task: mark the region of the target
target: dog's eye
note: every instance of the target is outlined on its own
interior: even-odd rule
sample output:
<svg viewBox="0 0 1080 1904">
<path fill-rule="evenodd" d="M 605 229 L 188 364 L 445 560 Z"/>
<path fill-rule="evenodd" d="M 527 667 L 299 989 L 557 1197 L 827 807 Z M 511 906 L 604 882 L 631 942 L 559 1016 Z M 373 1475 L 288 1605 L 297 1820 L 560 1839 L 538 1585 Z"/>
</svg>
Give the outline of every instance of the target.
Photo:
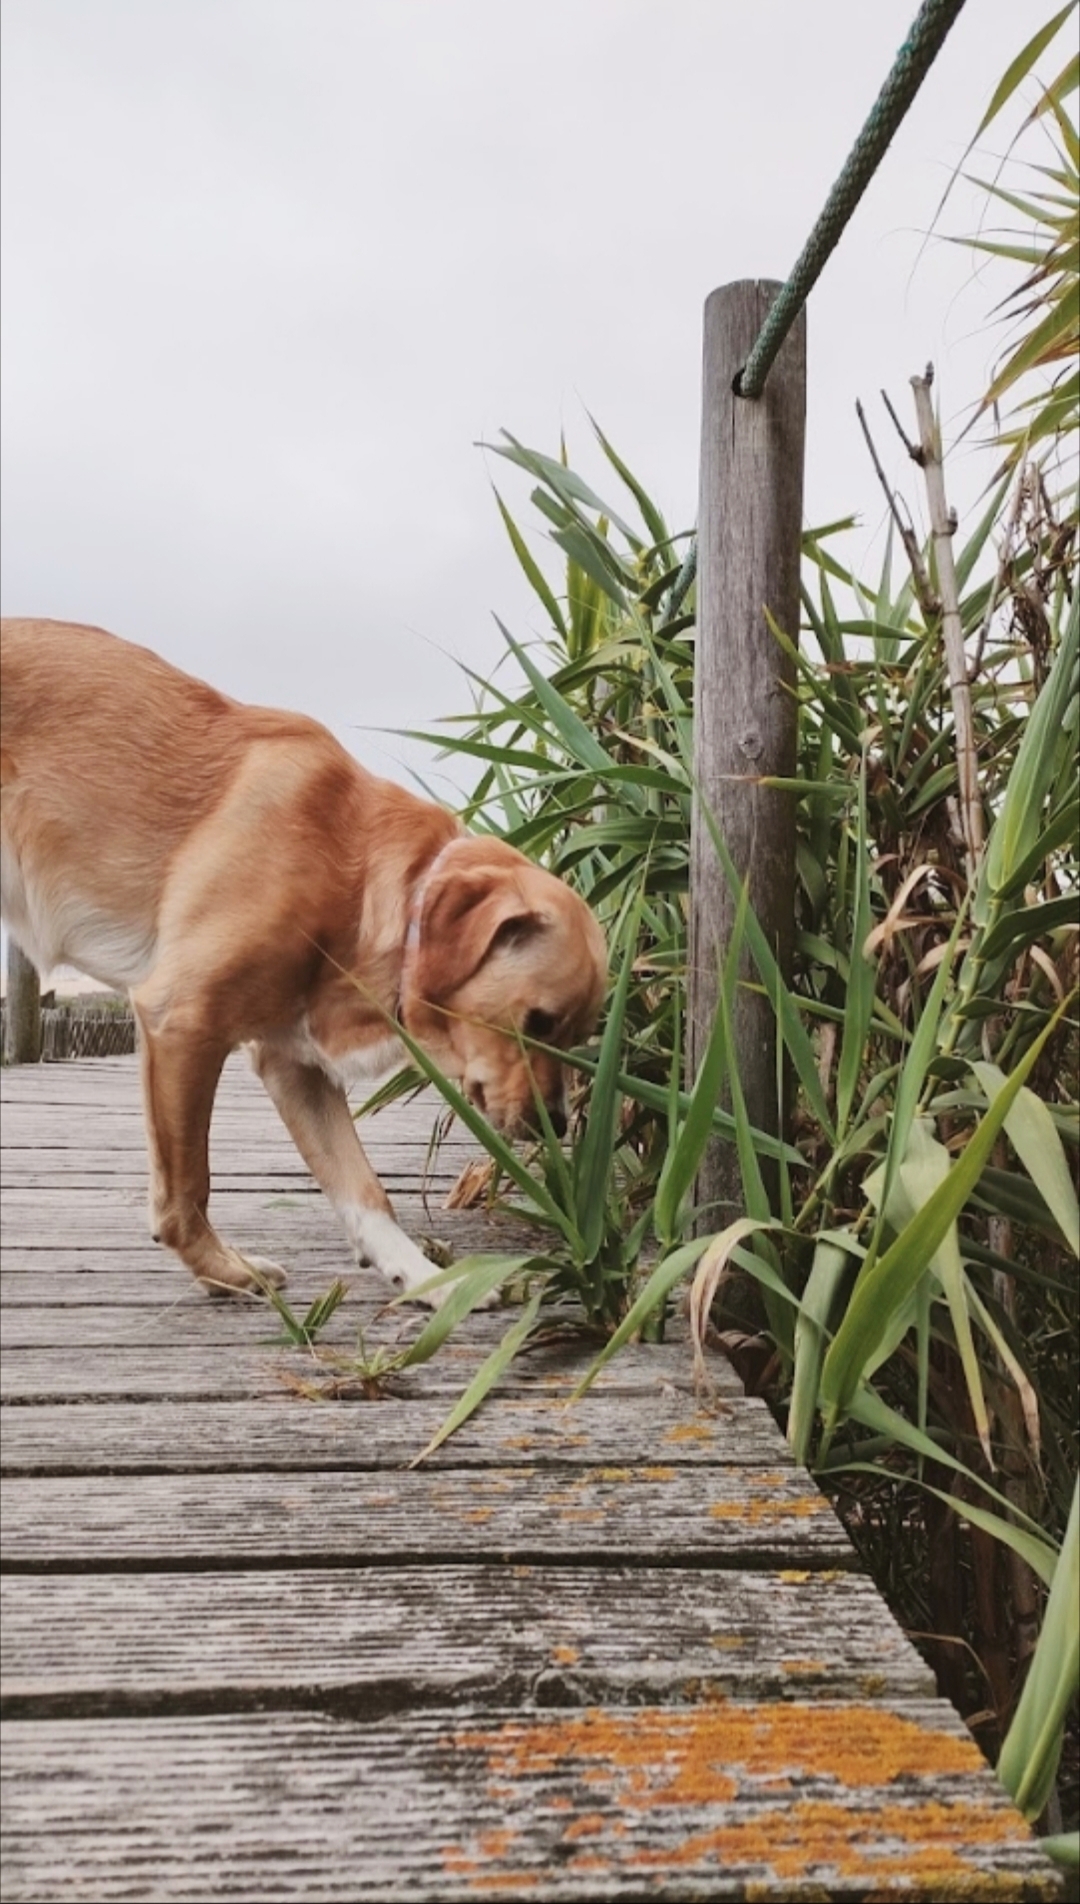
<svg viewBox="0 0 1080 1904">
<path fill-rule="evenodd" d="M 556 1021 L 552 1015 L 540 1009 L 533 1009 L 528 1012 L 523 1027 L 526 1036 L 542 1040 L 549 1039 L 556 1029 Z"/>
</svg>

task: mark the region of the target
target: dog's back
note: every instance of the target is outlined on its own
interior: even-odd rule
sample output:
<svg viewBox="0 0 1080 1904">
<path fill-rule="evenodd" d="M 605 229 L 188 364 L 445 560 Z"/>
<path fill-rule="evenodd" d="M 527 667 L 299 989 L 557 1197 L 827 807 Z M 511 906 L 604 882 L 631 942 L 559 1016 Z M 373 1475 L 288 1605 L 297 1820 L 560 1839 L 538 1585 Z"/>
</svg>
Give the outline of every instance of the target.
<svg viewBox="0 0 1080 1904">
<path fill-rule="evenodd" d="M 42 620 L 4 620 L 0 628 L 0 880 L 5 921 L 41 970 L 66 959 L 115 986 L 133 986 L 149 968 L 163 889 L 177 854 L 221 803 L 261 735 L 289 739 L 301 755 L 331 737 L 307 718 L 247 708 L 169 665 L 150 651 L 94 628 Z"/>
</svg>

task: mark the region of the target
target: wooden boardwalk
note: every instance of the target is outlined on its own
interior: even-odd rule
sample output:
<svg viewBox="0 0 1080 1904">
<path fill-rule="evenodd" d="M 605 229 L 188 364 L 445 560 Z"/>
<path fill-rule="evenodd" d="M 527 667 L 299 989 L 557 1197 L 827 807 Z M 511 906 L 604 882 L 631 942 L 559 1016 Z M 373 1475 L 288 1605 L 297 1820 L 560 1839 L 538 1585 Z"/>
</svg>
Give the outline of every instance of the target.
<svg viewBox="0 0 1080 1904">
<path fill-rule="evenodd" d="M 263 1306 L 212 1303 L 146 1238 L 144 1165 L 135 1060 L 124 1058 L 3 1073 L 3 1894 L 5 1901 L 351 1899 L 1053 1898 L 1058 1884 L 957 1718 L 863 1576 L 832 1510 L 792 1462 L 766 1411 L 718 1364 L 719 1409 L 697 1409 L 685 1345 L 627 1350 L 573 1410 L 563 1403 L 590 1352 L 565 1340 L 524 1356 L 480 1414 L 419 1470 L 408 1467 L 506 1321 L 484 1314 L 380 1399 L 309 1401 L 295 1386 L 320 1374 L 302 1353 L 273 1346 L 277 1322 Z M 290 1300 L 298 1311 L 346 1267 L 338 1232 L 256 1083 L 237 1060 L 229 1067 L 214 1126 L 215 1216 L 226 1237 L 291 1265 Z M 369 1127 L 370 1148 L 406 1224 L 466 1248 L 493 1244 L 488 1218 L 438 1207 L 467 1152 L 454 1141 L 432 1169 L 426 1209 L 418 1186 L 432 1115 L 419 1107 L 390 1112 Z M 382 1289 L 363 1271 L 325 1338 L 348 1350 L 362 1324 L 368 1351 L 419 1325 L 415 1313 L 380 1314 Z"/>
</svg>

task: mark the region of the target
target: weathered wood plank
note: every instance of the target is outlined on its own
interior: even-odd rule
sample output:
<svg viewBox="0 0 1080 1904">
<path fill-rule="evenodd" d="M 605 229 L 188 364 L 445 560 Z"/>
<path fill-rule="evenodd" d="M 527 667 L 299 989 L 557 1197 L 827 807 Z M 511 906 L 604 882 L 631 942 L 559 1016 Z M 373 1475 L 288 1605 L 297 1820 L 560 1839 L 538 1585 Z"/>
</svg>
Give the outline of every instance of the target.
<svg viewBox="0 0 1080 1904">
<path fill-rule="evenodd" d="M 576 1411 L 562 1407 L 596 1351 L 564 1339 L 519 1358 L 481 1413 L 422 1471 L 403 1471 L 510 1319 L 507 1312 L 472 1318 L 427 1367 L 398 1378 L 394 1400 L 313 1406 L 284 1385 L 321 1374 L 309 1356 L 268 1345 L 277 1323 L 263 1306 L 211 1305 L 145 1239 L 141 1117 L 132 1059 L 4 1076 L 5 1295 L 15 1299 L 4 1347 L 4 1549 L 5 1696 L 4 1899 L 360 1898 L 846 1896 L 1045 1896 L 1056 1886 L 948 1708 L 923 1701 L 926 1673 L 868 1586 L 828 1508 L 724 1362 L 713 1358 L 715 1387 L 731 1404 L 697 1417 L 686 1340 L 622 1352 Z M 372 1315 L 382 1284 L 352 1273 L 331 1211 L 309 1187 L 273 1110 L 243 1063 L 224 1077 L 214 1129 L 215 1217 L 240 1241 L 292 1263 L 294 1308 L 348 1274 L 343 1347 L 361 1319 L 369 1347 L 413 1336 L 423 1322 L 415 1310 Z M 408 1225 L 421 1233 L 504 1240 L 483 1213 L 441 1213 L 436 1194 L 468 1147 L 446 1149 L 420 1196 L 432 1107 L 409 1106 L 363 1129 Z"/>
<path fill-rule="evenodd" d="M 402 1467 L 426 1445 L 445 1417 L 446 1403 L 396 1400 L 382 1405 L 353 1401 L 315 1405 L 293 1396 L 274 1401 L 184 1405 L 108 1403 L 6 1408 L 0 1425 L 0 1463 L 5 1474 L 233 1471 Z M 484 1406 L 431 1456 L 431 1465 L 458 1467 L 534 1464 L 579 1467 L 603 1464 L 693 1466 L 787 1466 L 791 1458 L 764 1403 L 741 1395 L 725 1401 L 722 1412 L 693 1411 L 684 1395 L 659 1395 L 643 1409 L 640 1396 L 589 1393 L 571 1408 L 510 1396 Z"/>
<path fill-rule="evenodd" d="M 263 1346 L 253 1330 L 251 1341 L 243 1346 L 157 1348 L 151 1345 L 98 1349 L 84 1356 L 74 1348 L 10 1350 L 0 1366 L 0 1396 L 6 1401 L 25 1403 L 85 1400 L 246 1400 L 278 1394 L 300 1376 L 317 1383 L 328 1373 L 297 1350 L 287 1354 Z M 640 1394 L 643 1406 L 669 1389 L 689 1394 L 693 1386 L 689 1353 L 682 1344 L 622 1350 L 597 1376 L 596 1392 Z M 455 1337 L 445 1343 L 433 1361 L 387 1379 L 386 1392 L 414 1399 L 458 1395 L 490 1348 L 490 1338 L 460 1341 Z M 557 1346 L 533 1349 L 515 1359 L 492 1393 L 532 1392 L 565 1400 L 592 1363 L 594 1353 Z M 736 1376 L 722 1356 L 709 1360 L 710 1377 L 719 1395 L 742 1392 Z M 493 1316 L 471 1320 L 471 1332 L 490 1326 Z"/>
<path fill-rule="evenodd" d="M 237 1564 L 287 1566 L 299 1561 L 396 1565 L 497 1558 L 509 1562 L 659 1562 L 722 1566 L 851 1566 L 855 1556 L 829 1504 L 802 1471 L 791 1469 L 681 1468 L 660 1464 L 572 1470 L 513 1468 L 383 1473 L 317 1472 L 12 1478 L 0 1483 L 0 1555 L 11 1570 Z"/>
<path fill-rule="evenodd" d="M 886 1712 L 871 1704 L 726 1703 L 685 1712 L 645 1706 L 527 1714 L 487 1708 L 416 1714 L 372 1726 L 303 1713 L 4 1724 L 6 1904 L 39 1904 L 43 1897 L 98 1904 L 149 1897 L 188 1904 L 195 1898 L 346 1900 L 415 1904 L 466 1899 L 665 1900 L 763 1898 L 1043 1899 L 1058 1896 L 1058 1882 L 955 1717 L 939 1702 L 907 1701 Z"/>
<path fill-rule="evenodd" d="M 271 1306 L 255 1298 L 214 1298 L 188 1275 L 177 1285 L 172 1277 L 156 1279 L 157 1303 L 79 1304 L 69 1307 L 51 1303 L 51 1277 L 45 1272 L 37 1288 L 37 1303 L 25 1302 L 4 1310 L 0 1331 L 4 1351 L 44 1347 L 124 1347 L 149 1342 L 213 1346 L 246 1341 L 261 1351 L 282 1341 L 282 1325 Z M 319 1334 L 318 1342 L 341 1348 L 355 1346 L 357 1329 L 371 1327 L 376 1317 L 393 1337 L 417 1335 L 431 1312 L 415 1302 L 391 1308 L 394 1293 L 376 1271 L 354 1268 L 339 1275 L 302 1273 L 284 1292 L 294 1313 L 302 1315 L 309 1299 L 325 1291 L 335 1279 L 346 1284 L 347 1296 Z M 467 1326 L 472 1339 L 494 1342 L 519 1312 L 512 1304 L 479 1313 Z"/>
<path fill-rule="evenodd" d="M 843 1695 L 865 1701 L 934 1695 L 933 1677 L 864 1577 L 843 1573 L 720 1573 L 681 1569 L 502 1567 L 480 1564 L 462 1567 L 293 1570 L 268 1579 L 264 1573 L 116 1574 L 8 1577 L 1 1584 L 5 1716 L 118 1714 L 128 1710 L 237 1710 L 283 1696 L 371 1715 L 376 1708 L 471 1702 L 583 1705 L 748 1696 L 772 1699 Z"/>
<path fill-rule="evenodd" d="M 3 1252 L 4 1269 L 0 1274 L 0 1300 L 5 1311 L 46 1308 L 53 1315 L 67 1308 L 154 1308 L 205 1307 L 209 1299 L 192 1277 L 178 1283 L 176 1259 L 148 1243 L 143 1253 L 127 1252 L 120 1263 L 91 1250 Z M 339 1277 L 349 1285 L 351 1299 L 364 1299 L 369 1274 L 372 1299 L 380 1289 L 385 1303 L 387 1285 L 375 1274 L 342 1262 L 342 1250 L 338 1248 L 319 1252 L 305 1249 L 304 1261 L 285 1291 L 294 1309 L 325 1290 Z"/>
</svg>

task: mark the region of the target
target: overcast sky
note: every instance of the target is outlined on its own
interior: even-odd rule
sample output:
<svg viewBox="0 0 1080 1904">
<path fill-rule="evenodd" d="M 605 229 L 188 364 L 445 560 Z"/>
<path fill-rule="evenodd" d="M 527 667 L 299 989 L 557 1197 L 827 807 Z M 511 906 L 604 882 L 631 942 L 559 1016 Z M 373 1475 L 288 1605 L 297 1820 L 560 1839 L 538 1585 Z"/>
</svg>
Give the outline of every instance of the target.
<svg viewBox="0 0 1080 1904">
<path fill-rule="evenodd" d="M 679 528 L 696 513 L 701 304 L 713 285 L 748 276 L 783 277 L 796 257 L 917 9 L 910 0 L 289 0 L 3 0 L 3 611 L 93 622 L 145 643 L 235 695 L 315 713 L 376 769 L 400 776 L 420 756 L 363 728 L 424 724 L 469 704 L 455 657 L 484 672 L 501 652 L 494 610 L 520 635 L 539 625 L 490 497 L 492 476 L 527 517 L 527 481 L 473 446 L 502 427 L 552 453 L 565 429 L 572 457 L 596 475 L 587 407 Z M 910 415 L 907 377 L 935 359 L 946 420 L 959 420 L 983 383 L 999 341 L 982 330 L 993 289 L 973 279 L 971 255 L 922 235 L 995 83 L 1035 22 L 1012 0 L 969 0 L 810 304 L 807 520 L 861 511 L 853 558 L 878 534 L 882 506 L 858 436 L 852 403 L 886 385 Z M 989 472 L 966 451 L 951 477 L 960 498 Z M 958 193 L 940 230 L 962 230 L 973 200 Z M 891 443 L 887 463 L 916 492 Z"/>
</svg>

